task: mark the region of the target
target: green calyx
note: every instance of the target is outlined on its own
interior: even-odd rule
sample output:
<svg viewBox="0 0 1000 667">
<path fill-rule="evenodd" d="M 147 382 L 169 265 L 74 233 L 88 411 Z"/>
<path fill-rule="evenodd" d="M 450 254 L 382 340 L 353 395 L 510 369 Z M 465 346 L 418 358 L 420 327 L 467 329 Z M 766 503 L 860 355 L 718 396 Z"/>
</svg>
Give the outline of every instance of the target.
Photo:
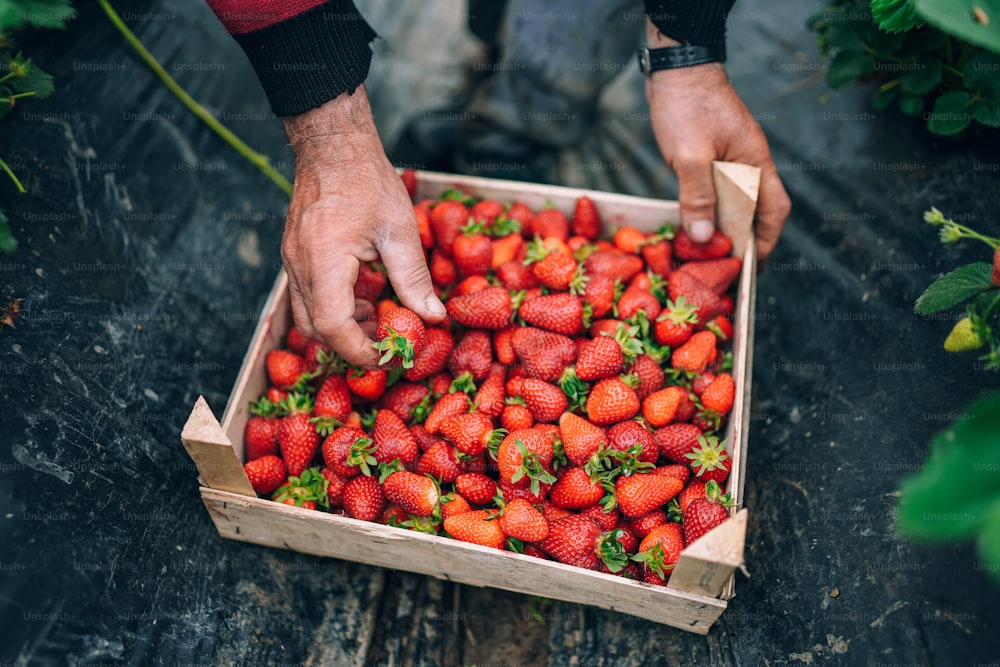
<svg viewBox="0 0 1000 667">
<path fill-rule="evenodd" d="M 558 381 L 559 386 L 568 399 L 569 406 L 568 409 L 572 412 L 583 410 L 591 387 L 577 376 L 574 366 L 568 366 Z"/>
<path fill-rule="evenodd" d="M 398 333 L 390 327 L 387 327 L 387 335 L 381 340 L 373 343 L 373 347 L 382 354 L 379 360 L 379 365 L 383 365 L 388 363 L 397 355 L 401 360 L 403 368 L 408 369 L 413 367 L 415 355 L 415 350 L 412 342 L 404 336 Z"/>
<path fill-rule="evenodd" d="M 625 568 L 629 561 L 629 556 L 626 552 L 623 545 L 619 540 L 623 535 L 623 530 L 617 529 L 603 534 L 599 539 L 596 549 L 597 554 L 601 560 L 608 568 L 612 572 L 616 573 Z"/>
<path fill-rule="evenodd" d="M 448 393 L 462 392 L 468 395 L 472 395 L 476 390 L 475 382 L 471 373 L 467 372 L 461 374 L 453 380 L 448 390 Z"/>
<path fill-rule="evenodd" d="M 250 403 L 250 413 L 255 416 L 267 418 L 279 417 L 284 415 L 284 411 L 281 409 L 280 405 L 271 401 L 266 396 L 262 396 L 258 401 Z"/>
<path fill-rule="evenodd" d="M 304 470 L 300 476 L 289 477 L 287 484 L 280 487 L 272 496 L 273 501 L 284 503 L 291 498 L 294 502 L 294 506 L 303 507 L 306 502 L 314 502 L 325 509 L 329 509 L 329 498 L 328 493 L 329 481 L 320 472 L 319 468 L 314 467 Z"/>
<path fill-rule="evenodd" d="M 372 476 L 372 468 L 378 464 L 373 454 L 377 448 L 371 438 L 365 437 L 357 439 L 350 447 L 348 456 L 345 461 L 346 465 L 359 467 L 362 473 L 366 476 Z"/>
<path fill-rule="evenodd" d="M 638 356 L 644 353 L 644 343 L 638 338 L 639 328 L 636 326 L 628 326 L 623 323 L 619 323 L 613 336 L 614 340 L 618 343 L 622 351 L 626 365 L 630 364 Z"/>
<path fill-rule="evenodd" d="M 727 461 L 729 457 L 725 450 L 725 441 L 720 441 L 714 436 L 698 435 L 698 445 L 684 457 L 690 460 L 690 464 L 698 477 L 702 476 L 709 471 L 727 469 Z"/>
<path fill-rule="evenodd" d="M 556 250 L 547 248 L 544 244 L 540 236 L 536 235 L 532 241 L 528 244 L 523 264 L 527 266 L 538 262 Z"/>
<path fill-rule="evenodd" d="M 665 565 L 664 561 L 666 556 L 660 544 L 654 544 L 651 548 L 646 551 L 637 553 L 631 557 L 632 560 L 645 566 L 662 579 L 665 579 L 673 569 L 674 565 Z"/>
<path fill-rule="evenodd" d="M 557 478 L 546 470 L 535 454 L 529 450 L 521 440 L 515 440 L 515 445 L 522 458 L 522 464 L 512 477 L 510 482 L 517 483 L 526 476 L 530 479 L 530 487 L 532 494 L 536 496 L 540 494 L 541 487 L 541 483 L 546 483 L 551 484 L 556 482 Z"/>
</svg>

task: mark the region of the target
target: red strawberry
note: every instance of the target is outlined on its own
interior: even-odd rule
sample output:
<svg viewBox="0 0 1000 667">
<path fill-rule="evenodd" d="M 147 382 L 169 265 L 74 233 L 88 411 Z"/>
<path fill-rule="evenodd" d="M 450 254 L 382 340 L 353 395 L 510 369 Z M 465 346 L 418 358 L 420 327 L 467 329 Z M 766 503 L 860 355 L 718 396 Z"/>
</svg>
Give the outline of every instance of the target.
<svg viewBox="0 0 1000 667">
<path fill-rule="evenodd" d="M 347 420 L 352 408 L 349 386 L 343 375 L 331 375 L 325 380 L 316 396 L 313 412 L 316 417 L 329 417 L 341 423 Z"/>
<path fill-rule="evenodd" d="M 404 470 L 400 470 L 389 475 L 383 482 L 383 493 L 388 501 L 397 505 L 407 513 L 414 516 L 430 516 L 437 507 L 439 498 L 439 491 L 436 483 L 430 477 Z"/>
<path fill-rule="evenodd" d="M 405 371 L 405 375 L 408 380 L 415 382 L 425 379 L 445 369 L 450 355 L 454 347 L 454 340 L 451 334 L 443 328 L 435 327 L 426 328 L 423 349 L 415 355 L 413 366 Z"/>
<path fill-rule="evenodd" d="M 319 506 L 329 508 L 329 499 L 327 489 L 329 482 L 316 467 L 304 470 L 299 476 L 291 476 L 271 495 L 274 501 L 285 504 L 308 509 L 315 509 Z"/>
<path fill-rule="evenodd" d="M 592 339 L 602 336 L 607 336 L 614 337 L 620 326 L 626 326 L 621 320 L 605 318 L 595 321 L 591 326 L 588 332 Z"/>
<path fill-rule="evenodd" d="M 701 331 L 696 333 L 680 347 L 674 350 L 671 356 L 671 365 L 676 369 L 694 373 L 704 371 L 712 359 L 716 350 L 716 335 L 709 331 Z"/>
<path fill-rule="evenodd" d="M 577 347 L 571 338 L 532 327 L 521 327 L 514 332 L 511 342 L 515 352 L 524 367 L 527 376 L 551 382 L 559 379 L 567 366 L 576 360 Z"/>
<path fill-rule="evenodd" d="M 657 467 L 650 471 L 651 474 L 656 474 L 675 478 L 679 480 L 683 483 L 687 482 L 691 475 L 691 470 L 686 466 L 679 464 L 670 464 L 665 466 Z"/>
<path fill-rule="evenodd" d="M 468 395 L 462 390 L 443 394 L 431 410 L 424 424 L 427 431 L 432 435 L 440 433 L 443 424 L 448 418 L 468 411 L 470 403 Z"/>
<path fill-rule="evenodd" d="M 680 525 L 673 523 L 667 523 L 652 530 L 642 541 L 639 547 L 639 553 L 632 559 L 641 563 L 648 572 L 653 574 L 661 580 L 668 578 L 677 562 L 684 547 L 684 543 Z M 647 578 L 647 583 L 661 583 L 656 581 L 651 581 Z"/>
<path fill-rule="evenodd" d="M 534 428 L 510 432 L 499 445 L 497 453 L 497 461 L 500 480 L 521 487 L 529 486 L 536 495 L 540 491 L 542 483 L 551 484 L 557 480 L 548 469 L 554 457 L 553 438 Z"/>
<path fill-rule="evenodd" d="M 505 405 L 501 418 L 501 424 L 507 431 L 512 431 L 531 428 L 534 424 L 534 419 L 530 412 L 525 406 L 517 404 Z"/>
<path fill-rule="evenodd" d="M 400 359 L 404 368 L 412 368 L 415 356 L 421 351 L 424 345 L 426 332 L 423 322 L 417 314 L 405 307 L 398 307 L 389 311 L 379 319 L 376 332 L 376 348 L 382 355 L 379 364 L 387 364 L 396 357 Z"/>
<path fill-rule="evenodd" d="M 494 333 L 493 342 L 494 349 L 497 360 L 502 364 L 510 366 L 516 363 L 517 357 L 512 342 L 513 336 L 515 332 L 519 327 L 513 326 L 509 326 Z"/>
<path fill-rule="evenodd" d="M 707 483 L 694 478 L 682 491 L 678 497 L 679 508 L 682 514 L 686 511 L 691 502 L 699 498 L 705 498 L 707 494 Z"/>
<path fill-rule="evenodd" d="M 545 208 L 535 213 L 531 221 L 532 230 L 535 235 L 543 239 L 550 238 L 556 238 L 564 242 L 569 238 L 569 221 L 565 214 L 553 208 Z"/>
<path fill-rule="evenodd" d="M 468 372 L 477 383 L 484 380 L 491 370 L 492 358 L 491 337 L 487 332 L 480 330 L 469 330 L 451 352 L 448 361 L 448 367 L 453 376 L 457 377 Z"/>
<path fill-rule="evenodd" d="M 643 262 L 640 257 L 624 253 L 617 250 L 599 250 L 590 254 L 583 263 L 587 275 L 592 276 L 602 275 L 613 280 L 619 280 L 623 283 L 628 282 L 632 277 L 643 269 Z"/>
<path fill-rule="evenodd" d="M 285 390 L 282 390 L 272 386 L 267 389 L 265 396 L 268 400 L 275 404 L 280 404 L 288 398 L 289 392 Z"/>
<path fill-rule="evenodd" d="M 721 373 L 716 376 L 714 381 L 705 389 L 701 396 L 702 405 L 707 409 L 716 411 L 721 414 L 726 414 L 732 409 L 735 396 L 735 386 L 734 381 L 731 375 L 727 373 Z"/>
<path fill-rule="evenodd" d="M 278 427 L 277 435 L 282 456 L 290 476 L 298 476 L 310 466 L 319 447 L 321 438 L 310 419 L 309 415 L 305 413 L 298 413 L 283 417 Z"/>
<path fill-rule="evenodd" d="M 667 517 L 665 512 L 661 509 L 657 509 L 645 514 L 631 519 L 629 525 L 637 537 L 642 538 L 646 537 L 654 529 L 667 523 Z"/>
<path fill-rule="evenodd" d="M 347 384 L 351 391 L 357 396 L 368 401 L 374 401 L 380 398 L 385 391 L 387 384 L 387 374 L 385 370 L 379 369 L 350 369 L 347 375 Z"/>
<path fill-rule="evenodd" d="M 732 241 L 719 230 L 714 230 L 712 237 L 706 243 L 695 243 L 683 229 L 679 229 L 675 235 L 673 242 L 674 253 L 677 259 L 685 261 L 717 259 L 729 255 L 732 249 Z"/>
<path fill-rule="evenodd" d="M 291 326 L 286 336 L 286 344 L 290 351 L 298 355 L 303 356 L 310 340 L 304 336 L 295 326 Z"/>
<path fill-rule="evenodd" d="M 445 371 L 436 374 L 429 378 L 426 383 L 431 393 L 435 396 L 440 396 L 451 391 L 454 380 L 453 376 L 449 372 Z"/>
<path fill-rule="evenodd" d="M 723 312 L 724 308 L 721 298 L 713 292 L 701 281 L 688 273 L 680 271 L 674 271 L 669 274 L 667 281 L 669 297 L 676 303 L 683 296 L 697 311 L 697 317 L 700 322 L 707 322 Z"/>
<path fill-rule="evenodd" d="M 663 370 L 657 362 L 647 355 L 639 355 L 625 371 L 629 374 L 634 375 L 638 378 L 639 383 L 635 390 L 637 396 L 640 400 L 644 400 L 647 396 L 663 387 L 665 380 L 665 374 Z"/>
<path fill-rule="evenodd" d="M 506 503 L 499 518 L 499 525 L 505 535 L 525 542 L 539 542 L 546 539 L 549 533 L 549 524 L 541 512 L 525 499 L 515 498 Z"/>
<path fill-rule="evenodd" d="M 568 400 L 562 389 L 557 386 L 536 378 L 525 378 L 522 388 L 522 393 L 526 406 L 536 421 L 541 422 L 555 422 L 568 408 Z"/>
<path fill-rule="evenodd" d="M 455 481 L 455 488 L 468 502 L 480 505 L 485 505 L 492 502 L 497 493 L 497 482 L 483 473 L 475 472 L 468 472 L 459 475 Z"/>
<path fill-rule="evenodd" d="M 695 475 L 703 482 L 714 481 L 721 484 L 728 476 L 732 463 L 731 458 L 725 449 L 725 442 L 721 442 L 713 436 L 699 436 L 697 446 L 689 453 L 685 457 Z"/>
<path fill-rule="evenodd" d="M 704 371 L 692 380 L 691 387 L 691 391 L 699 398 L 715 379 L 715 374 L 709 371 Z"/>
<path fill-rule="evenodd" d="M 405 422 L 409 423 L 411 420 L 422 421 L 427 415 L 429 400 L 429 392 L 426 386 L 411 382 L 399 382 L 387 390 L 381 401 L 381 406 L 385 409 L 391 410 Z"/>
<path fill-rule="evenodd" d="M 466 228 L 466 232 L 455 239 L 452 252 L 455 263 L 462 276 L 485 276 L 491 268 L 493 252 L 493 244 L 489 237 L 482 233 L 477 233 L 476 229 L 481 229 L 481 225 L 472 225 Z"/>
<path fill-rule="evenodd" d="M 473 509 L 465 499 L 457 493 L 450 493 L 440 498 L 441 517 L 444 519 L 454 515 L 470 511 Z"/>
<path fill-rule="evenodd" d="M 417 178 L 415 170 L 411 169 L 405 169 L 400 175 L 402 181 L 411 200 L 415 198 L 417 190 Z"/>
<path fill-rule="evenodd" d="M 492 248 L 491 266 L 495 271 L 501 266 L 509 262 L 520 264 L 517 260 L 519 254 L 524 244 L 524 242 L 519 233 L 512 233 L 493 239 L 491 244 Z"/>
<path fill-rule="evenodd" d="M 652 393 L 642 403 L 642 413 L 648 423 L 654 427 L 664 426 L 674 419 L 679 405 L 687 394 L 687 390 L 679 386 L 670 386 Z"/>
<path fill-rule="evenodd" d="M 248 420 L 244 430 L 245 460 L 251 461 L 260 457 L 278 452 L 277 428 L 279 423 L 277 416 L 279 407 L 265 397 L 250 406 L 251 416 Z"/>
<path fill-rule="evenodd" d="M 504 212 L 504 205 L 498 201 L 491 199 L 484 199 L 473 205 L 470 211 L 470 215 L 472 219 L 478 222 L 484 223 L 486 227 L 490 227 L 496 218 Z"/>
<path fill-rule="evenodd" d="M 566 411 L 559 419 L 559 425 L 565 453 L 569 461 L 575 465 L 580 466 L 585 465 L 598 451 L 601 444 L 607 440 L 604 430 L 581 417 Z"/>
<path fill-rule="evenodd" d="M 430 221 L 436 242 L 436 246 L 446 256 L 451 258 L 454 244 L 456 240 L 461 234 L 462 228 L 466 226 L 469 221 L 470 215 L 469 209 L 459 201 L 451 199 L 445 199 L 434 206 L 430 213 Z"/>
<path fill-rule="evenodd" d="M 598 380 L 592 388 L 587 398 L 586 405 L 586 411 L 591 422 L 598 425 L 609 425 L 632 418 L 639 412 L 640 402 L 633 389 L 620 376 Z"/>
<path fill-rule="evenodd" d="M 610 449 L 625 452 L 634 447 L 638 447 L 637 461 L 648 463 L 655 463 L 659 457 L 659 450 L 654 440 L 653 434 L 637 421 L 631 420 L 617 423 L 609 429 L 607 435 L 607 442 Z"/>
<path fill-rule="evenodd" d="M 640 247 L 646 240 L 646 235 L 637 228 L 626 225 L 617 229 L 614 234 L 613 239 L 614 245 L 623 252 L 631 254 L 638 254 Z"/>
<path fill-rule="evenodd" d="M 670 273 L 672 265 L 672 248 L 670 242 L 665 239 L 661 238 L 658 240 L 649 242 L 641 248 L 641 253 L 647 265 L 648 269 L 658 276 L 665 278 Z"/>
<path fill-rule="evenodd" d="M 661 315 L 656 319 L 655 330 L 655 338 L 659 344 L 671 347 L 676 347 L 686 342 L 693 335 L 694 325 L 698 322 L 696 309 L 682 296 L 675 302 L 669 299 Z"/>
<path fill-rule="evenodd" d="M 434 284 L 440 288 L 447 288 L 454 284 L 458 277 L 458 271 L 454 262 L 444 254 L 442 250 L 436 248 L 430 252 L 429 270 Z"/>
<path fill-rule="evenodd" d="M 507 210 L 505 214 L 508 219 L 518 221 L 521 225 L 521 233 L 526 238 L 530 238 L 534 235 L 531 227 L 531 223 L 534 213 L 525 203 L 514 201 Z"/>
<path fill-rule="evenodd" d="M 589 517 L 598 524 L 603 531 L 611 531 L 617 528 L 622 519 L 620 513 L 615 509 L 606 512 L 602 506 L 595 504 L 583 509 L 578 514 Z"/>
<path fill-rule="evenodd" d="M 450 417 L 442 423 L 441 433 L 452 442 L 459 451 L 469 456 L 476 456 L 482 453 L 488 446 L 494 434 L 492 421 L 488 416 L 478 413 L 464 413 Z"/>
<path fill-rule="evenodd" d="M 689 460 L 686 456 L 692 452 L 698 444 L 698 438 L 703 434 L 699 428 L 691 424 L 671 424 L 657 430 L 654 435 L 654 439 L 659 448 L 660 455 L 676 463 L 688 464 Z"/>
<path fill-rule="evenodd" d="M 512 313 L 512 307 L 511 296 L 507 289 L 500 287 L 492 287 L 487 289 L 449 299 L 446 304 L 447 311 L 452 320 L 467 327 L 485 329 L 502 329 L 510 324 Z"/>
<path fill-rule="evenodd" d="M 498 278 L 504 287 L 511 291 L 526 290 L 539 287 L 540 283 L 533 269 L 533 266 L 527 266 L 520 262 L 514 261 L 507 261 L 497 267 L 496 272 Z"/>
<path fill-rule="evenodd" d="M 734 257 L 726 257 L 721 259 L 689 262 L 684 264 L 678 269 L 696 278 L 708 287 L 711 291 L 720 296 L 727 291 L 740 274 L 742 266 L 741 259 Z"/>
<path fill-rule="evenodd" d="M 615 532 L 602 533 L 601 528 L 590 517 L 581 515 L 571 515 L 550 523 L 549 537 L 540 544 L 541 548 L 558 561 L 587 569 L 596 569 L 599 562 L 603 562 L 613 572 L 623 569 L 628 561 L 621 544 L 615 538 Z"/>
<path fill-rule="evenodd" d="M 500 417 L 505 407 L 505 400 L 504 371 L 502 366 L 493 363 L 490 373 L 479 387 L 474 399 L 475 404 L 479 412 L 493 419 Z"/>
<path fill-rule="evenodd" d="M 373 441 L 375 446 L 374 457 L 378 463 L 387 463 L 399 459 L 404 466 L 409 466 L 415 463 L 419 452 L 417 444 L 413 435 L 400 418 L 393 411 L 383 409 L 376 412 L 373 434 Z"/>
<path fill-rule="evenodd" d="M 341 507 L 343 502 L 343 491 L 349 479 L 336 474 L 329 468 L 324 467 L 319 473 L 327 480 L 328 485 L 327 487 L 328 503 L 330 507 Z"/>
<path fill-rule="evenodd" d="M 429 213 L 426 207 L 414 205 L 414 214 L 416 218 L 421 244 L 425 250 L 429 250 L 434 246 L 435 240 L 433 235 L 433 231 L 431 227 Z"/>
<path fill-rule="evenodd" d="M 281 458 L 273 454 L 269 454 L 247 462 L 244 466 L 244 470 L 254 490 L 261 495 L 266 495 L 270 494 L 283 484 L 287 478 L 287 471 L 284 463 Z"/>
<path fill-rule="evenodd" d="M 662 475 L 644 474 L 634 474 L 629 476 L 621 476 L 616 479 L 615 490 L 619 510 L 625 517 L 637 517 L 659 508 L 680 492 L 684 485 L 680 480 Z"/>
<path fill-rule="evenodd" d="M 385 288 L 388 282 L 386 274 L 383 270 L 377 268 L 370 262 L 363 262 L 359 264 L 358 277 L 354 286 L 354 292 L 355 298 L 367 301 L 371 303 L 377 303 Z"/>
<path fill-rule="evenodd" d="M 566 517 L 574 515 L 574 513 L 557 507 L 549 502 L 550 501 L 546 500 L 537 504 L 545 517 L 550 523 Z M 504 489 L 504 496 L 507 497 L 506 489 Z M 502 488 L 504 483 L 501 483 Z"/>
<path fill-rule="evenodd" d="M 734 335 L 734 327 L 730 319 L 724 315 L 720 315 L 715 318 L 706 324 L 706 328 L 716 334 L 720 341 L 726 341 L 732 339 Z"/>
<path fill-rule="evenodd" d="M 553 290 L 562 291 L 569 289 L 578 268 L 576 260 L 569 254 L 557 251 L 548 254 L 542 259 L 532 265 L 532 270 L 537 280 L 543 285 Z"/>
<path fill-rule="evenodd" d="M 367 521 L 375 521 L 382 513 L 386 506 L 387 502 L 377 478 L 365 476 L 356 476 L 348 481 L 344 488 L 343 495 L 343 508 L 346 516 Z"/>
<path fill-rule="evenodd" d="M 454 539 L 479 545 L 499 549 L 503 548 L 506 538 L 500 526 L 499 521 L 495 520 L 496 513 L 488 510 L 474 510 L 463 513 L 452 515 L 444 519 L 444 528 Z"/>
<path fill-rule="evenodd" d="M 623 293 L 617 303 L 619 318 L 627 320 L 632 318 L 640 311 L 644 311 L 651 322 L 660 315 L 661 307 L 657 299 L 649 290 L 630 286 Z"/>
<path fill-rule="evenodd" d="M 590 381 L 611 377 L 620 373 L 623 367 L 625 360 L 620 344 L 613 338 L 606 336 L 599 336 L 588 341 L 580 351 L 576 365 L 576 374 L 581 380 Z"/>
<path fill-rule="evenodd" d="M 409 429 L 417 443 L 418 449 L 422 452 L 426 451 L 431 446 L 440 440 L 438 436 L 429 434 L 422 424 L 411 424 Z"/>
<path fill-rule="evenodd" d="M 352 477 L 362 473 L 369 476 L 377 461 L 373 455 L 374 447 L 373 441 L 359 428 L 348 426 L 344 426 L 331 433 L 323 442 L 321 451 L 326 466 L 333 472 L 344 477 Z"/>
<path fill-rule="evenodd" d="M 552 487 L 549 494 L 549 500 L 554 506 L 564 509 L 575 510 L 584 509 L 598 504 L 605 495 L 605 489 L 599 484 L 592 482 L 589 473 L 582 467 L 576 466 L 566 470 L 559 479 Z"/>
<path fill-rule="evenodd" d="M 705 497 L 691 500 L 684 511 L 683 526 L 685 543 L 690 544 L 728 519 L 730 514 L 728 508 L 733 504 L 728 494 L 723 496 L 717 483 L 709 481 L 705 489 Z"/>
<path fill-rule="evenodd" d="M 465 471 L 464 465 L 458 458 L 455 448 L 443 440 L 439 440 L 427 448 L 418 461 L 416 472 L 434 477 L 442 483 L 454 482 L 457 477 Z"/>
<path fill-rule="evenodd" d="M 583 324 L 583 305 L 580 298 L 568 293 L 558 293 L 540 296 L 525 301 L 520 307 L 518 314 L 527 323 L 552 332 L 569 336 L 573 336 L 579 332 Z"/>
<path fill-rule="evenodd" d="M 594 275 L 587 278 L 583 293 L 584 302 L 591 306 L 591 317 L 597 319 L 602 318 L 612 311 L 616 297 L 616 285 L 613 279 L 601 275 Z"/>
<path fill-rule="evenodd" d="M 587 239 L 593 241 L 601 235 L 602 229 L 602 225 L 600 217 L 596 207 L 592 200 L 586 196 L 582 196 L 577 200 L 573 214 L 571 226 L 573 234 L 585 237 Z"/>
<path fill-rule="evenodd" d="M 270 380 L 272 384 L 282 389 L 290 389 L 299 382 L 300 378 L 306 371 L 306 363 L 304 358 L 287 350 L 277 349 L 268 352 L 265 358 L 265 363 Z"/>
</svg>

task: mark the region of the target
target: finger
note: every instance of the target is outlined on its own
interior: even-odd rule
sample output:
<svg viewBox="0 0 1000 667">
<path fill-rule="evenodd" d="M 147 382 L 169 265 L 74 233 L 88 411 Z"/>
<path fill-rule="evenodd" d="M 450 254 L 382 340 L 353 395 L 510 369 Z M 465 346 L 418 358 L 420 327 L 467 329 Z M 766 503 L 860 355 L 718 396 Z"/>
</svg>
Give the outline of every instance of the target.
<svg viewBox="0 0 1000 667">
<path fill-rule="evenodd" d="M 373 346 L 373 342 L 362 329 L 351 313 L 344 317 L 341 310 L 325 305 L 317 305 L 317 310 L 314 314 L 314 323 L 318 336 L 349 363 L 358 366 L 372 367 L 377 365 L 379 357 Z"/>
<path fill-rule="evenodd" d="M 414 220 L 400 235 L 386 239 L 381 245 L 379 252 L 387 271 L 388 277 L 401 303 L 426 321 L 435 323 L 441 321 L 446 315 L 446 310 L 433 289 L 433 284 Z"/>
<path fill-rule="evenodd" d="M 359 324 L 366 322 L 374 322 L 376 319 L 376 310 L 374 305 L 369 301 L 362 299 L 355 299 L 354 318 Z"/>
<path fill-rule="evenodd" d="M 714 230 L 716 197 L 712 175 L 712 159 L 686 159 L 678 162 L 675 166 L 679 184 L 679 199 L 682 225 L 690 238 L 698 243 L 708 242 Z"/>
<path fill-rule="evenodd" d="M 315 339 L 316 335 L 308 310 L 305 305 L 305 299 L 293 273 L 286 272 L 288 279 L 288 286 L 293 320 L 296 327 L 305 338 Z"/>
<path fill-rule="evenodd" d="M 776 245 L 791 209 L 791 202 L 776 170 L 773 166 L 764 169 L 762 174 L 756 230 L 758 259 L 763 263 L 771 253 Z"/>
</svg>

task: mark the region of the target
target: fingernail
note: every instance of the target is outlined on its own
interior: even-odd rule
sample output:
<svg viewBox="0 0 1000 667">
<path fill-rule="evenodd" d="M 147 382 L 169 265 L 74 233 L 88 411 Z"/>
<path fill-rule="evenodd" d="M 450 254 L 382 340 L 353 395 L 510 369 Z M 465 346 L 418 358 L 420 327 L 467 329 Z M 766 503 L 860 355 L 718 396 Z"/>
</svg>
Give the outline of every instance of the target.
<svg viewBox="0 0 1000 667">
<path fill-rule="evenodd" d="M 428 312 L 433 316 L 437 318 L 443 318 L 446 316 L 447 312 L 445 308 L 439 299 L 435 297 L 429 297 L 425 302 L 425 306 Z"/>
<path fill-rule="evenodd" d="M 691 223 L 688 233 L 693 240 L 698 243 L 703 243 L 708 241 L 711 237 L 714 230 L 714 226 L 711 221 L 705 220 L 698 220 Z"/>
</svg>

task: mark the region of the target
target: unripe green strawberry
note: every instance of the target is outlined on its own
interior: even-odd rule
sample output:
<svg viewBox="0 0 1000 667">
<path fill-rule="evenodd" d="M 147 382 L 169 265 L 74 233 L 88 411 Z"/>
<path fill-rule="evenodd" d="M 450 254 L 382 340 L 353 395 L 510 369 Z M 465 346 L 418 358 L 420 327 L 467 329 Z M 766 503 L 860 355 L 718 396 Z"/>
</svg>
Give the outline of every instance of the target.
<svg viewBox="0 0 1000 667">
<path fill-rule="evenodd" d="M 962 352 L 973 351 L 981 348 L 986 343 L 981 335 L 974 329 L 972 320 L 967 316 L 958 321 L 944 342 L 944 349 L 949 352 Z"/>
</svg>

